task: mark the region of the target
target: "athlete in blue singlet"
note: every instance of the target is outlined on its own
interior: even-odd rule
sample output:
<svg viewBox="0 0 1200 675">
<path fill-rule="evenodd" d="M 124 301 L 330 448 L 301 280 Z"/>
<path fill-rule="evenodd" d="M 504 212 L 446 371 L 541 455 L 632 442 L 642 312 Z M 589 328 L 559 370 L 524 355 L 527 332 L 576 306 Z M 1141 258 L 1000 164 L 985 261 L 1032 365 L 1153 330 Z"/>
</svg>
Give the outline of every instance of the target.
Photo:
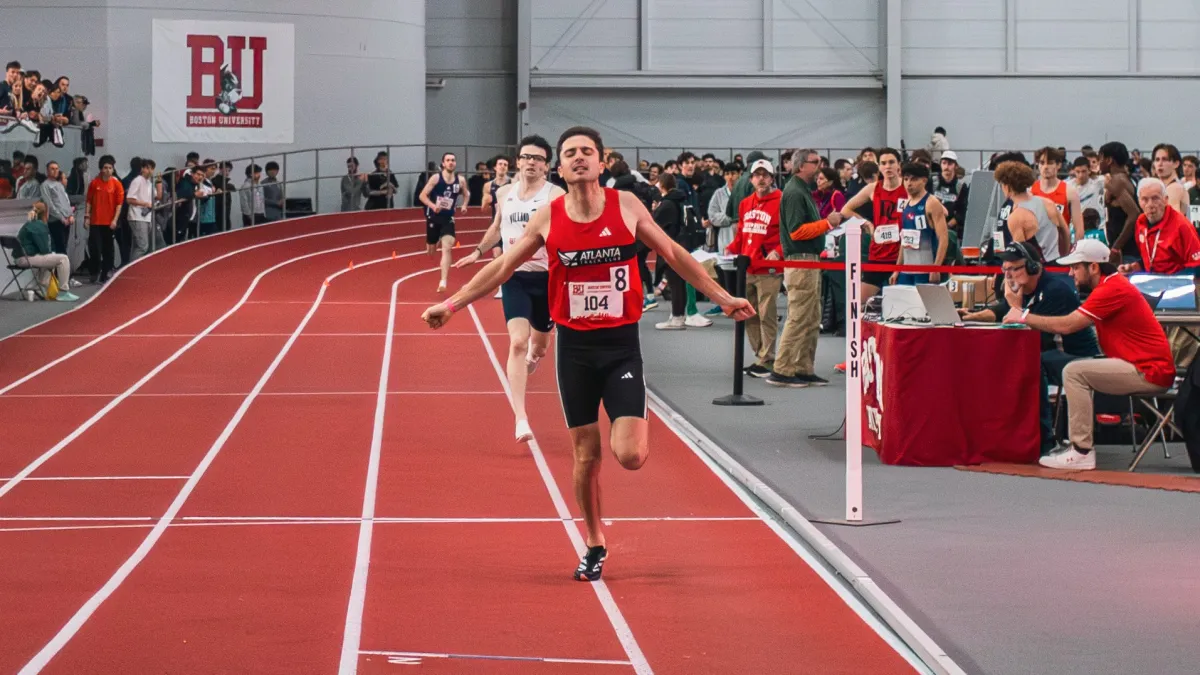
<svg viewBox="0 0 1200 675">
<path fill-rule="evenodd" d="M 908 194 L 908 198 L 900 218 L 900 252 L 898 265 L 944 265 L 949 245 L 946 209 L 937 198 L 933 197 L 927 190 L 930 174 L 929 168 L 920 163 L 913 162 L 905 165 L 902 170 L 903 183 Z M 895 272 L 891 283 L 909 285 L 941 282 L 941 274 Z"/>
<path fill-rule="evenodd" d="M 442 160 L 442 170 L 430 178 L 420 195 L 420 200 L 425 206 L 427 229 L 426 237 L 427 253 L 433 255 L 439 244 L 441 249 L 441 274 L 438 292 L 445 292 L 447 285 L 448 276 L 452 261 L 451 251 L 456 241 L 454 213 L 456 202 L 461 199 L 461 211 L 466 212 L 470 195 L 465 178 L 456 173 L 456 157 L 454 153 L 444 153 Z"/>
</svg>

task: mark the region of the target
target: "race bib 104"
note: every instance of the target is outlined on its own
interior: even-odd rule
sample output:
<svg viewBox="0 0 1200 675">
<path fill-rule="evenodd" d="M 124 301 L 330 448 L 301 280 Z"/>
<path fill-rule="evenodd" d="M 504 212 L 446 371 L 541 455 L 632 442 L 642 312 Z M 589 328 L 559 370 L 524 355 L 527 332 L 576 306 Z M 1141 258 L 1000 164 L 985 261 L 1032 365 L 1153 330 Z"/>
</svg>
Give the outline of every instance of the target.
<svg viewBox="0 0 1200 675">
<path fill-rule="evenodd" d="M 629 287 L 629 267 L 625 265 L 611 268 L 609 281 L 595 282 L 570 282 L 568 291 L 570 298 L 570 315 L 572 319 L 603 317 L 622 318 L 624 310 L 623 294 Z"/>
</svg>

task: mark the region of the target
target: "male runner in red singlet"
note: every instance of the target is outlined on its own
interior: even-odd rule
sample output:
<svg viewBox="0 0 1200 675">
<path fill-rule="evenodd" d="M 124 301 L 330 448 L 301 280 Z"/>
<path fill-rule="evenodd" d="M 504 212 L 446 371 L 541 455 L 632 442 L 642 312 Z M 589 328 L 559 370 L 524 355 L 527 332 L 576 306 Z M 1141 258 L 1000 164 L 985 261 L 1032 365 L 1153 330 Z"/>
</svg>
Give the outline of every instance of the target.
<svg viewBox="0 0 1200 675">
<path fill-rule="evenodd" d="M 575 580 L 598 581 L 607 552 L 601 525 L 599 479 L 601 436 L 598 421 L 601 402 L 611 420 L 610 445 L 618 461 L 628 470 L 639 469 L 648 456 L 646 405 L 638 327 L 644 300 L 636 256 L 636 242 L 640 240 L 734 320 L 743 320 L 755 314 L 748 301 L 727 294 L 686 251 L 659 228 L 635 194 L 600 187 L 602 142 L 599 132 L 586 127 L 572 127 L 559 138 L 557 150 L 561 163 L 560 174 L 569 185 L 568 193 L 535 212 L 520 239 L 499 258 L 487 264 L 466 286 L 442 303 L 428 308 L 421 317 L 434 329 L 441 328 L 459 310 L 492 291 L 544 245 L 549 257 L 549 309 L 558 332 L 556 359 L 561 402 L 574 447 L 574 493 L 586 523 L 588 549 L 575 572 Z"/>
<path fill-rule="evenodd" d="M 891 148 L 883 148 L 878 151 L 880 178 L 866 186 L 846 203 L 839 213 L 831 213 L 829 217 L 830 227 L 838 227 L 843 219 L 856 216 L 856 210 L 868 202 L 873 204 L 874 222 L 864 225 L 864 233 L 871 235 L 868 258 L 868 263 L 885 264 L 896 264 L 900 251 L 900 218 L 908 199 L 907 191 L 902 182 L 900 152 Z M 862 298 L 864 302 L 880 292 L 881 288 L 887 285 L 891 272 L 863 272 Z"/>
<path fill-rule="evenodd" d="M 848 201 L 839 212 L 831 213 L 828 217 L 829 227 L 838 227 L 844 219 L 857 216 L 856 211 L 868 202 L 873 204 L 873 222 L 864 223 L 864 234 L 869 235 L 868 263 L 883 264 L 897 264 L 900 252 L 900 219 L 908 200 L 908 194 L 901 177 L 900 152 L 892 148 L 883 148 L 878 151 L 879 178 L 868 184 Z M 880 292 L 883 286 L 887 285 L 892 273 L 887 271 L 875 272 L 863 271 L 861 294 L 863 303 Z M 845 362 L 834 366 L 838 372 L 845 372 Z"/>
</svg>

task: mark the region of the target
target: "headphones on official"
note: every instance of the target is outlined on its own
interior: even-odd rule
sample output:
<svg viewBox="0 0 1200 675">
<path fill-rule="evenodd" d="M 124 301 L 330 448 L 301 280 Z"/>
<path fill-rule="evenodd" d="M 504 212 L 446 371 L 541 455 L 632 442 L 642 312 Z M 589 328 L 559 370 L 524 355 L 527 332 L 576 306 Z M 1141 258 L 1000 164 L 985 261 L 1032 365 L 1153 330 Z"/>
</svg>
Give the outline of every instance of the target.
<svg viewBox="0 0 1200 675">
<path fill-rule="evenodd" d="M 1013 242 L 1012 246 L 1018 249 L 1022 258 L 1026 261 L 1026 273 L 1032 276 L 1039 274 L 1042 270 L 1042 264 L 1032 256 L 1024 242 Z"/>
</svg>

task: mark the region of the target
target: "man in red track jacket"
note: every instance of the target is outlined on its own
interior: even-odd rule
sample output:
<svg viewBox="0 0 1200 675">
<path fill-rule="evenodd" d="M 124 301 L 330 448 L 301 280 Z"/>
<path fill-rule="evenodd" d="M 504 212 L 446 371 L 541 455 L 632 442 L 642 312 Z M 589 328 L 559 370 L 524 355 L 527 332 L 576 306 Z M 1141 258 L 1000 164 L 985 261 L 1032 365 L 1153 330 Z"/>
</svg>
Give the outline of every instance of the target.
<svg viewBox="0 0 1200 675">
<path fill-rule="evenodd" d="M 750 267 L 765 260 L 782 260 L 780 237 L 780 205 L 781 193 L 774 185 L 774 168 L 769 160 L 759 159 L 750 166 L 751 182 L 756 191 L 740 202 L 739 216 L 735 237 L 727 249 L 728 253 L 749 258 Z M 757 361 L 746 369 L 746 374 L 765 379 L 773 370 L 778 326 L 777 303 L 782 278 L 776 273 L 756 274 L 747 274 L 745 296 L 758 314 L 746 320 L 745 329 Z"/>
<path fill-rule="evenodd" d="M 1143 271 L 1155 274 L 1173 275 L 1200 265 L 1200 239 L 1189 219 L 1167 203 L 1166 186 L 1158 179 L 1147 178 L 1140 182 L 1138 188 L 1138 199 L 1143 212 L 1136 221 L 1134 236 L 1141 254 L 1141 261 L 1121 266 L 1120 271 L 1124 273 Z"/>
<path fill-rule="evenodd" d="M 1158 178 L 1146 178 L 1138 183 L 1137 198 L 1143 212 L 1136 220 L 1134 237 L 1140 251 L 1141 261 L 1119 266 L 1119 271 L 1124 274 L 1143 271 L 1155 274 L 1174 275 L 1187 271 L 1200 273 L 1200 238 L 1190 220 L 1169 204 L 1166 185 Z M 1185 327 L 1171 327 L 1167 333 L 1176 367 L 1187 369 L 1197 354 L 1197 343 Z M 1200 284 L 1197 284 L 1197 302 L 1200 307 Z"/>
</svg>

